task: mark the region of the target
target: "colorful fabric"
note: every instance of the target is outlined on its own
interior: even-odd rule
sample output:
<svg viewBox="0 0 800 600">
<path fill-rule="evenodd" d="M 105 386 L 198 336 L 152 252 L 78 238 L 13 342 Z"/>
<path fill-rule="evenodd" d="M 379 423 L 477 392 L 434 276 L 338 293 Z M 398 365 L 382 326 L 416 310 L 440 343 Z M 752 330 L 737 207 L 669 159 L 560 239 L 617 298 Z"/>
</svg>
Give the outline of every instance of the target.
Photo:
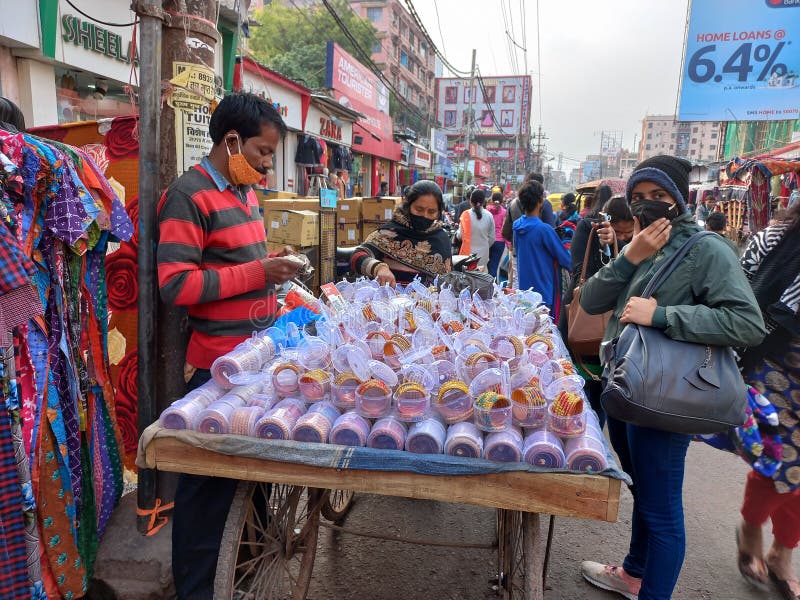
<svg viewBox="0 0 800 600">
<path fill-rule="evenodd" d="M 698 436 L 698 439 L 716 448 L 737 454 L 757 472 L 767 477 L 773 477 L 780 467 L 783 449 L 781 436 L 779 430 L 779 416 L 775 407 L 757 389 L 750 387 L 747 391 L 748 401 L 746 423 L 728 432 Z"/>
<path fill-rule="evenodd" d="M 207 172 L 196 166 L 176 180 L 163 195 L 159 204 L 159 241 L 157 252 L 160 293 L 165 302 L 188 307 L 189 322 L 192 332 L 185 360 L 197 368 L 208 369 L 213 361 L 250 335 L 254 329 L 271 326 L 277 306 L 274 286 L 267 284 L 262 260 L 267 258 L 266 235 L 256 195 L 248 189 L 243 197 L 228 187 L 221 191 Z"/>
</svg>

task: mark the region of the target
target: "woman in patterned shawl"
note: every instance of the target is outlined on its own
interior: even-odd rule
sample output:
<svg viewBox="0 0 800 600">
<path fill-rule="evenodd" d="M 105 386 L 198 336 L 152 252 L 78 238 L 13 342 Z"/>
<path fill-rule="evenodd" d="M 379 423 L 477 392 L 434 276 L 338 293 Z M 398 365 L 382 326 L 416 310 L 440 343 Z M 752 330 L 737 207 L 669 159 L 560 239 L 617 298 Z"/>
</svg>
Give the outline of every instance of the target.
<svg viewBox="0 0 800 600">
<path fill-rule="evenodd" d="M 779 431 L 783 442 L 780 469 L 770 478 L 753 470 L 748 474 L 742 509 L 742 521 L 737 529 L 738 567 L 743 576 L 756 586 L 763 587 L 771 577 L 787 600 L 800 600 L 800 583 L 792 568 L 792 552 L 800 540 L 800 204 L 789 211 L 784 220 L 768 227 L 752 238 L 741 260 L 763 314 L 769 333 L 760 347 L 749 349 L 741 359 L 745 379 L 774 405 L 778 413 Z M 762 526 L 769 518 L 772 522 L 774 540 L 767 554 L 763 555 Z"/>
<path fill-rule="evenodd" d="M 392 219 L 368 236 L 364 243 L 356 249 L 352 259 L 353 271 L 376 280 L 382 285 L 409 284 L 418 274 L 427 284 L 437 276 L 450 271 L 452 254 L 451 240 L 443 229 L 441 217 L 445 207 L 441 190 L 435 182 L 424 180 L 414 184 L 407 192 L 402 206 L 396 209 Z"/>
</svg>

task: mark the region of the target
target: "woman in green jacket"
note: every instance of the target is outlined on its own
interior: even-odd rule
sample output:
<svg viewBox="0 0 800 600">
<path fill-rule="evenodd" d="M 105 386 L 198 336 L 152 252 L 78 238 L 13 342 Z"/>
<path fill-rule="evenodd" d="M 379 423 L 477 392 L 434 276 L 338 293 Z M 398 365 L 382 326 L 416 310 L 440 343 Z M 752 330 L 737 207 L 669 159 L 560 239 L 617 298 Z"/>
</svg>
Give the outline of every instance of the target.
<svg viewBox="0 0 800 600">
<path fill-rule="evenodd" d="M 659 289 L 655 298 L 643 299 L 641 293 L 665 258 L 677 251 L 690 236 L 700 230 L 686 208 L 690 162 L 674 157 L 658 155 L 639 164 L 627 183 L 627 197 L 636 222 L 634 237 L 615 260 L 603 268 L 584 285 L 580 305 L 591 315 L 613 310 L 604 341 L 617 337 L 627 323 L 661 328 L 672 339 L 698 343 L 739 347 L 759 344 L 765 333 L 761 312 L 737 259 L 718 236 L 707 236 L 698 242 Z M 618 593 L 629 599 L 648 600 L 666 600 L 670 598 L 682 566 L 685 550 L 685 533 L 682 498 L 685 459 L 690 440 L 688 435 L 640 427 L 609 418 L 609 435 L 623 467 L 632 477 L 634 502 L 630 548 L 622 567 L 586 561 L 582 566 L 582 575 L 592 584 Z"/>
</svg>

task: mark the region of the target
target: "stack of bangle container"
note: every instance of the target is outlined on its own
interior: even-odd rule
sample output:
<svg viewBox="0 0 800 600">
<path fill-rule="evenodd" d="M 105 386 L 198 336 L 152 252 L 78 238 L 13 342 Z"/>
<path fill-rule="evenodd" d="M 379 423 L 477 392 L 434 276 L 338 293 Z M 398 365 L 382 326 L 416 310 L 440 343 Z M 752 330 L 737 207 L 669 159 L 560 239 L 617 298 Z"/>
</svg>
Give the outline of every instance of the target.
<svg viewBox="0 0 800 600">
<path fill-rule="evenodd" d="M 586 404 L 582 380 L 538 295 L 532 292 L 497 293 L 488 301 L 464 291 L 457 295 L 447 288 L 436 291 L 414 281 L 402 291 L 359 281 L 341 285 L 343 304 L 319 307 L 323 317 L 311 328 L 280 331 L 275 328 L 254 335 L 212 364 L 212 380 L 170 405 L 161 416 L 161 426 L 170 429 L 193 429 L 201 433 L 242 435 L 269 440 L 287 440 L 409 452 L 422 455 L 445 455 L 501 462 L 526 462 L 537 467 L 596 473 L 607 468 L 606 449 L 598 423 Z"/>
</svg>

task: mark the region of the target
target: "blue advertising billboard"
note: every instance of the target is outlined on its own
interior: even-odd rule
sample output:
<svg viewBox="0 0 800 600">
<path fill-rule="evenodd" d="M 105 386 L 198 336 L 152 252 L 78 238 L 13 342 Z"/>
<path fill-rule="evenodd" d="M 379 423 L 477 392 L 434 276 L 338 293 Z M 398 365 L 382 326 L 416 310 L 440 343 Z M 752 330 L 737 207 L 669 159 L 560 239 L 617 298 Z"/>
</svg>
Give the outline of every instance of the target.
<svg viewBox="0 0 800 600">
<path fill-rule="evenodd" d="M 686 44 L 678 116 L 678 121 L 729 121 L 784 120 L 800 118 L 800 0 L 694 0 L 691 4 L 689 26 Z"/>
</svg>

